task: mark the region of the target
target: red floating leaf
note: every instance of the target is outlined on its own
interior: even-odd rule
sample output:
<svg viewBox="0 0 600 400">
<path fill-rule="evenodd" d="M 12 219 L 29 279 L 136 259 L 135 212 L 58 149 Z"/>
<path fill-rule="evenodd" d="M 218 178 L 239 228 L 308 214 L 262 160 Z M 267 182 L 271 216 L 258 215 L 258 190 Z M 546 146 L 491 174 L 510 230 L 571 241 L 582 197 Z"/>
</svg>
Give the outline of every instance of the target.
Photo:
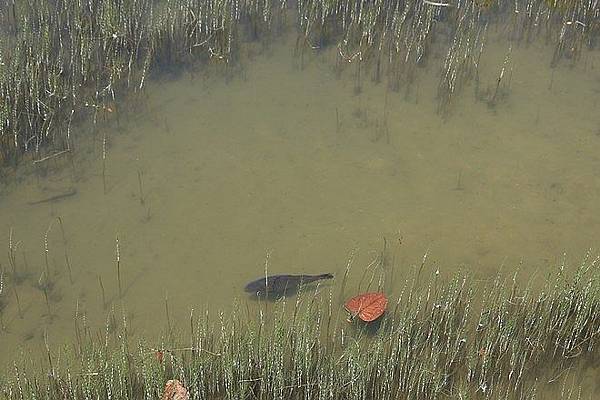
<svg viewBox="0 0 600 400">
<path fill-rule="evenodd" d="M 387 306 L 388 300 L 386 296 L 382 293 L 365 293 L 352 298 L 345 303 L 345 309 L 352 314 L 352 317 L 358 316 L 362 320 L 366 322 L 370 322 L 375 320 L 383 314 Z"/>
</svg>

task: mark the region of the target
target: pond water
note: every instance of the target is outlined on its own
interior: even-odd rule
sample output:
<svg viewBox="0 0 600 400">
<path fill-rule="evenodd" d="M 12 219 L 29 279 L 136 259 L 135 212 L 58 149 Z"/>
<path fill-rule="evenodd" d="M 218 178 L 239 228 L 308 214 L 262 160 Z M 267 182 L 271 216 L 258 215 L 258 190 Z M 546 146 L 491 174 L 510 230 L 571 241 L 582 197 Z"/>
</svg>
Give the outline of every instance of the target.
<svg viewBox="0 0 600 400">
<path fill-rule="evenodd" d="M 191 309 L 229 310 L 235 298 L 245 302 L 244 284 L 265 274 L 265 262 L 269 273 L 332 273 L 338 283 L 350 258 L 354 261 L 349 286 L 358 285 L 363 271 L 385 247 L 392 260 L 385 274 L 386 290 L 391 293 L 427 257 L 426 269 L 448 275 L 464 270 L 483 282 L 500 273 L 519 272 L 523 282 L 536 286 L 566 258 L 569 264 L 578 264 L 588 250 L 597 251 L 600 216 L 600 54 L 587 52 L 574 67 L 565 62 L 553 70 L 548 65 L 553 51 L 542 44 L 511 48 L 510 77 L 504 78 L 503 95 L 493 108 L 476 97 L 473 86 L 467 86 L 454 100 L 447 118 L 436 113 L 439 58 L 416 71 L 416 83 L 408 90 L 393 91 L 372 82 L 371 73 L 364 73 L 361 92 L 356 94 L 354 68 L 348 67 L 339 78 L 334 71 L 335 51 L 306 54 L 304 69 L 292 55 L 293 37 L 264 48 L 252 42 L 244 48 L 243 68 L 226 80 L 218 66 L 151 80 L 145 96 L 131 98 L 102 113 L 97 128 L 83 122 L 73 128 L 76 149 L 73 164 L 63 159 L 51 160 L 7 175 L 0 204 L 2 267 L 9 271 L 11 250 L 21 282 L 16 286 L 20 310 L 13 290 L 6 290 L 0 337 L 0 363 L 3 367 L 24 352 L 43 346 L 45 334 L 52 346 L 73 341 L 75 317 L 84 315 L 91 329 L 104 330 L 108 311 L 120 308 L 117 272 L 117 240 L 123 304 L 133 334 L 157 339 L 166 326 L 165 298 L 173 326 L 185 326 Z M 481 64 L 480 85 L 494 89 L 507 49 L 506 42 L 490 40 Z M 38 289 L 48 270 L 53 287 Z M 65 248 L 71 271 L 71 281 L 65 258 Z"/>
</svg>

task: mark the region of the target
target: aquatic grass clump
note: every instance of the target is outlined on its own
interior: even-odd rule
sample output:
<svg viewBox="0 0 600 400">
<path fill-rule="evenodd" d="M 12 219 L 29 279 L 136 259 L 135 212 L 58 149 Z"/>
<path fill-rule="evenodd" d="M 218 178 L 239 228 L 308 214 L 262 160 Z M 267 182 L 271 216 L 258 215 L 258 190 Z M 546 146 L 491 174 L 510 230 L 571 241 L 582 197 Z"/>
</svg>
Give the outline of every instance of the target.
<svg viewBox="0 0 600 400">
<path fill-rule="evenodd" d="M 0 37 L 0 161 L 16 163 L 25 153 L 37 160 L 72 149 L 71 122 L 90 117 L 94 122 L 115 112 L 114 104 L 120 94 L 127 90 L 135 92 L 143 89 L 151 69 L 175 65 L 180 66 L 193 61 L 219 60 L 230 65 L 235 52 L 237 29 L 240 20 L 261 11 L 264 23 L 270 24 L 269 13 L 263 8 L 272 6 L 267 2 L 226 0 L 195 1 L 191 0 L 170 0 L 158 3 L 151 0 L 101 0 L 83 3 L 76 0 L 61 0 L 54 2 L 36 0 L 27 2 L 21 1 L 0 4 L 0 18 L 13 28 Z"/>
<path fill-rule="evenodd" d="M 474 82 L 478 85 L 480 60 L 490 31 L 505 42 L 507 47 L 528 44 L 539 38 L 555 49 L 549 64 L 553 66 L 565 59 L 577 62 L 584 49 L 592 50 L 597 47 L 600 21 L 597 4 L 578 0 L 549 2 L 545 0 L 509 1 L 468 1 L 464 2 L 421 0 L 388 0 L 356 1 L 300 0 L 298 4 L 298 24 L 300 28 L 295 52 L 300 58 L 300 65 L 304 65 L 304 53 L 309 49 L 318 49 L 334 43 L 337 48 L 336 72 L 338 76 L 344 66 L 351 67 L 356 81 L 355 94 L 360 92 L 361 82 L 369 68 L 374 70 L 372 79 L 378 83 L 382 77 L 387 77 L 387 84 L 394 90 L 404 89 L 408 93 L 412 90 L 417 79 L 418 67 L 433 61 L 438 63 L 438 112 L 444 115 L 448 114 L 452 99 L 469 83 Z M 436 49 L 446 54 L 442 60 L 435 60 Z"/>
<path fill-rule="evenodd" d="M 0 389 L 0 398 L 156 399 L 169 379 L 179 379 L 196 399 L 234 398 L 279 399 L 391 399 L 405 398 L 452 399 L 476 398 L 489 399 L 537 399 L 542 391 L 551 388 L 563 398 L 578 398 L 574 376 L 585 360 L 597 358 L 600 327 L 600 271 L 597 259 L 586 259 L 573 278 L 568 278 L 562 269 L 550 278 L 542 291 L 519 287 L 514 281 L 497 279 L 483 289 L 468 276 L 460 275 L 446 282 L 436 273 L 426 283 L 419 283 L 419 273 L 394 295 L 394 305 L 378 326 L 345 323 L 342 309 L 333 304 L 333 291 L 319 291 L 276 302 L 260 302 L 253 307 L 237 304 L 230 316 L 220 313 L 211 319 L 208 312 L 199 317 L 190 312 L 189 335 L 177 330 L 166 335 L 167 340 L 150 345 L 144 338 L 135 346 L 130 344 L 127 322 L 124 317 L 117 330 L 111 327 L 119 318 L 111 311 L 105 332 L 99 337 L 84 326 L 81 345 L 63 352 L 48 351 L 47 364 L 41 371 L 32 365 L 19 365 L 8 374 Z"/>
<path fill-rule="evenodd" d="M 4 28 L 0 37 L 0 165 L 17 162 L 26 154 L 38 162 L 73 151 L 72 124 L 86 117 L 96 121 L 109 118 L 116 112 L 115 103 L 122 93 L 142 91 L 151 72 L 177 72 L 182 66 L 212 62 L 223 66 L 229 77 L 238 62 L 243 33 L 266 42 L 285 29 L 293 5 L 298 34 L 294 53 L 299 57 L 301 68 L 305 63 L 306 53 L 330 47 L 336 50 L 336 74 L 348 67 L 353 69 L 355 92 L 360 94 L 363 80 L 371 71 L 374 82 L 384 80 L 393 90 L 417 91 L 418 67 L 432 61 L 438 62 L 438 113 L 447 114 L 453 98 L 471 81 L 478 85 L 480 60 L 490 27 L 507 41 L 507 48 L 540 38 L 555 49 L 551 62 L 552 67 L 566 59 L 573 63 L 580 59 L 584 49 L 596 49 L 600 34 L 600 16 L 597 3 L 581 0 L 528 0 L 524 3 L 509 0 L 450 2 L 426 0 L 301 0 L 294 3 L 283 0 L 167 0 L 160 2 L 149 0 L 96 0 L 83 3 L 77 0 L 29 1 L 17 0 L 0 4 L 0 27 Z M 496 105 L 498 89 L 490 96 L 482 96 L 492 105 Z M 435 60 L 436 48 L 447 55 L 441 60 Z"/>
</svg>

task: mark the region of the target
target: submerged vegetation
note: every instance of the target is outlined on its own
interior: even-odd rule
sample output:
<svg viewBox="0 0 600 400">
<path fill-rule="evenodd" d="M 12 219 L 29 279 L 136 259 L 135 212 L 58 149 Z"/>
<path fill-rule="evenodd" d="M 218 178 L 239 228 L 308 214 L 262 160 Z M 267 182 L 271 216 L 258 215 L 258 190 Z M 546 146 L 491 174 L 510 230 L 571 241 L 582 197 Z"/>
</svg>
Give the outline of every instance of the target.
<svg viewBox="0 0 600 400">
<path fill-rule="evenodd" d="M 391 89 L 410 91 L 417 78 L 417 67 L 437 58 L 439 73 L 429 79 L 438 79 L 438 113 L 447 114 L 452 100 L 468 82 L 474 82 L 476 97 L 493 106 L 502 98 L 510 84 L 512 46 L 521 44 L 526 45 L 539 37 L 555 49 L 550 63 L 554 66 L 562 59 L 577 61 L 585 48 L 595 49 L 600 33 L 600 16 L 598 3 L 580 0 L 477 1 L 453 2 L 422 0 L 164 0 L 89 0 L 29 1 L 11 0 L 0 5 L 0 147 L 2 164 L 15 163 L 25 155 L 40 163 L 54 157 L 70 157 L 73 150 L 73 122 L 87 117 L 95 121 L 116 111 L 115 102 L 120 94 L 141 92 L 151 72 L 210 62 L 220 64 L 231 74 L 240 61 L 239 52 L 242 37 L 267 43 L 291 24 L 297 26 L 298 34 L 294 51 L 302 68 L 308 53 L 329 48 L 337 52 L 336 71 L 352 67 L 355 81 L 355 92 L 360 92 L 364 79 L 370 77 L 376 82 L 385 81 Z M 506 39 L 506 57 L 498 69 L 498 80 L 490 87 L 480 87 L 478 71 L 482 53 L 491 30 Z M 135 104 L 143 100 L 136 94 L 128 103 Z"/>
<path fill-rule="evenodd" d="M 41 372 L 38 365 L 16 364 L 0 383 L 0 399 L 156 399 L 168 379 L 179 379 L 189 390 L 193 399 L 275 399 L 426 399 L 525 399 L 546 398 L 543 391 L 550 389 L 560 398 L 581 398 L 582 392 L 573 376 L 580 367 L 597 359 L 600 328 L 600 259 L 587 257 L 573 277 L 567 277 L 564 264 L 549 277 L 543 290 L 519 289 L 515 278 L 507 282 L 497 278 L 488 287 L 482 288 L 468 276 L 459 276 L 444 282 L 436 271 L 428 281 L 422 277 L 423 267 L 393 295 L 390 310 L 374 325 L 348 324 L 338 300 L 346 297 L 345 278 L 340 292 L 322 287 L 278 302 L 259 302 L 255 313 L 241 303 L 231 315 L 190 312 L 188 327 L 179 331 L 173 329 L 167 315 L 165 339 L 159 345 L 141 341 L 135 346 L 129 332 L 126 310 L 120 307 L 109 312 L 105 332 L 95 333 L 86 323 L 85 315 L 75 315 L 75 325 L 77 341 L 70 349 L 55 351 L 46 336 L 46 364 Z"/>
</svg>

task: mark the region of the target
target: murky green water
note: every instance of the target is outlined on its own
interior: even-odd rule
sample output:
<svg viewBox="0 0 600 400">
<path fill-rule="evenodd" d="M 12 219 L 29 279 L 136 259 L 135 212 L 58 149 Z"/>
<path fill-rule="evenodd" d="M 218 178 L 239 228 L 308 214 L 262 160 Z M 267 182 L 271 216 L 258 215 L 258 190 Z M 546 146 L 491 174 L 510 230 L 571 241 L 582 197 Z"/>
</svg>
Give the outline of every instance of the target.
<svg viewBox="0 0 600 400">
<path fill-rule="evenodd" d="M 332 273 L 341 278 L 351 253 L 355 256 L 350 284 L 357 284 L 365 267 L 377 256 L 385 240 L 395 263 L 385 282 L 389 293 L 428 255 L 427 267 L 448 274 L 464 269 L 483 281 L 499 272 L 520 271 L 523 282 L 539 280 L 564 257 L 576 264 L 588 249 L 597 250 L 600 221 L 600 54 L 587 52 L 574 68 L 562 64 L 553 72 L 548 66 L 552 50 L 539 46 L 513 48 L 509 95 L 493 109 L 477 100 L 468 86 L 455 101 L 450 117 L 444 120 L 435 112 L 438 62 L 417 71 L 418 83 L 409 91 L 387 91 L 384 84 L 374 85 L 365 74 L 362 93 L 355 95 L 353 68 L 336 80 L 334 53 L 310 54 L 305 70 L 299 70 L 290 50 L 293 42 L 248 52 L 243 72 L 227 82 L 213 70 L 150 82 L 147 99 L 133 99 L 115 109 L 97 131 L 85 123 L 73 128 L 78 141 L 73 165 L 65 161 L 49 161 L 19 183 L 9 176 L 0 203 L 2 265 L 7 271 L 11 228 L 16 267 L 23 279 L 16 287 L 22 312 L 21 319 L 13 289 L 6 290 L 0 337 L 0 363 L 4 365 L 24 351 L 42 346 L 45 332 L 51 345 L 73 341 L 75 315 L 84 316 L 91 329 L 104 329 L 108 310 L 119 307 L 115 243 L 118 236 L 123 298 L 132 333 L 157 338 L 166 326 L 165 297 L 174 326 L 185 325 L 191 309 L 228 310 L 234 298 L 246 299 L 242 286 L 263 274 L 266 257 L 270 273 Z M 506 50 L 504 43 L 491 41 L 482 61 L 481 86 L 494 87 Z M 54 283 L 47 300 L 37 285 L 47 266 Z M 62 220 L 73 280 L 71 284 L 58 217 Z M 35 203 L 53 196 L 73 192 L 77 193 L 55 201 Z M 102 178 L 104 136 L 106 140 L 105 192 Z M 100 279 L 105 293 L 104 307 Z"/>
</svg>

